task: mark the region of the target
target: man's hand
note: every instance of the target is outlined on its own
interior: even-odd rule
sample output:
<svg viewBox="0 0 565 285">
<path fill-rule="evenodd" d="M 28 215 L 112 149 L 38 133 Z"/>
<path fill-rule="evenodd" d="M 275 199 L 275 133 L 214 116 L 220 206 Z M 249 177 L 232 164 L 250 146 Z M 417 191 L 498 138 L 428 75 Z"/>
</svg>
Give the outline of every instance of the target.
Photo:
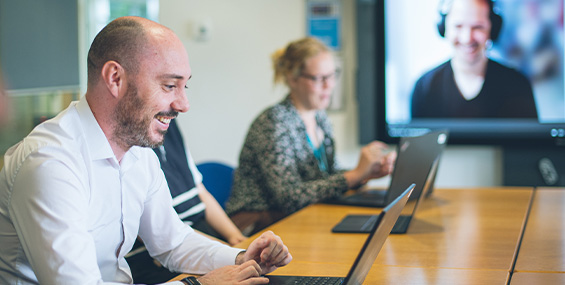
<svg viewBox="0 0 565 285">
<path fill-rule="evenodd" d="M 268 284 L 269 280 L 265 277 L 261 277 L 261 268 L 257 262 L 253 260 L 250 260 L 240 265 L 225 266 L 221 268 L 211 271 L 205 275 L 198 278 L 199 282 L 204 285 L 227 284 Z"/>
<path fill-rule="evenodd" d="M 269 273 L 280 267 L 287 265 L 293 259 L 287 247 L 283 243 L 280 237 L 276 235 L 271 231 L 268 231 L 264 233 L 250 244 L 246 252 L 243 252 L 236 257 L 236 264 L 240 264 L 252 260 L 256 261 L 259 265 L 261 270 L 259 274 L 263 275 Z"/>
</svg>

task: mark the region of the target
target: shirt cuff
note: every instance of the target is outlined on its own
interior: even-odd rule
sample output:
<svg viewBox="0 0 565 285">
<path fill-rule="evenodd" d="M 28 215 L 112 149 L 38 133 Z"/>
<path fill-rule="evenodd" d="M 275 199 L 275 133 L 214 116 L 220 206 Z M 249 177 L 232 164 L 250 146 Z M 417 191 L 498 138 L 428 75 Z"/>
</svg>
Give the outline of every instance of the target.
<svg viewBox="0 0 565 285">
<path fill-rule="evenodd" d="M 240 252 L 245 251 L 245 249 L 241 249 L 230 247 L 225 247 L 221 252 L 220 254 L 216 254 L 215 258 L 214 259 L 214 264 L 216 268 L 219 268 L 225 266 L 231 265 L 235 265 L 235 261 L 237 256 Z"/>
</svg>

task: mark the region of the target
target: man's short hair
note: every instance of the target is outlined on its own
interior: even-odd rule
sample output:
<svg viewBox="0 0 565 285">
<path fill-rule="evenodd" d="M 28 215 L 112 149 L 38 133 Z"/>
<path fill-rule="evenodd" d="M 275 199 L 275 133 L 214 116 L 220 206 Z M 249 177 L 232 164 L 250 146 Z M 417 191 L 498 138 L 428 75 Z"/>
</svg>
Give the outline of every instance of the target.
<svg viewBox="0 0 565 285">
<path fill-rule="evenodd" d="M 101 69 L 105 63 L 112 60 L 117 62 L 128 72 L 136 75 L 139 70 L 139 55 L 144 49 L 147 43 L 147 36 L 143 25 L 134 19 L 118 19 L 111 22 L 99 32 L 93 41 L 89 50 L 87 59 L 88 79 L 88 85 L 98 82 Z"/>
</svg>

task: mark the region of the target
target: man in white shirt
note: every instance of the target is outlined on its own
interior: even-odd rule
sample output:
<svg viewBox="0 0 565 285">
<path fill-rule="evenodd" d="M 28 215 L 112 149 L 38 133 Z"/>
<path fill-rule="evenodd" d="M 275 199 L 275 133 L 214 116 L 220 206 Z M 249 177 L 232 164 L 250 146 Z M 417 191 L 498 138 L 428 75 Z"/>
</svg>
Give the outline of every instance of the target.
<svg viewBox="0 0 565 285">
<path fill-rule="evenodd" d="M 278 236 L 269 231 L 252 242 L 246 251 L 229 247 L 199 235 L 181 221 L 172 207 L 168 187 L 156 155 L 150 148 L 161 145 L 169 123 L 180 112 L 188 112 L 189 105 L 184 90 L 191 73 L 188 56 L 180 40 L 170 29 L 146 19 L 135 17 L 123 17 L 115 20 L 106 26 L 93 41 L 88 56 L 88 87 L 85 96 L 73 103 L 56 117 L 36 127 L 26 138 L 6 152 L 4 166 L 0 174 L 0 284 L 77 284 L 132 283 L 131 273 L 124 257 L 131 248 L 138 234 L 142 238 L 149 253 L 172 271 L 205 274 L 198 279 L 202 284 L 236 283 L 245 281 L 249 284 L 264 284 L 269 280 L 261 276 L 289 263 L 292 257 Z"/>
</svg>

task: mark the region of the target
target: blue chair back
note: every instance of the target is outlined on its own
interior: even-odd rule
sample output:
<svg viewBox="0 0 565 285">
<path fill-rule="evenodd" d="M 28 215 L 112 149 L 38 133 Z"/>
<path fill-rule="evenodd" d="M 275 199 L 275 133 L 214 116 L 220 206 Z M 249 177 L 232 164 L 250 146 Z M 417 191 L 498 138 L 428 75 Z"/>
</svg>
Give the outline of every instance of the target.
<svg viewBox="0 0 565 285">
<path fill-rule="evenodd" d="M 233 176 L 234 168 L 228 165 L 218 162 L 205 162 L 197 165 L 198 170 L 203 176 L 203 183 L 206 188 L 216 199 L 221 206 L 225 209 L 225 204 L 229 197 L 231 193 L 231 189 L 233 180 Z"/>
</svg>

